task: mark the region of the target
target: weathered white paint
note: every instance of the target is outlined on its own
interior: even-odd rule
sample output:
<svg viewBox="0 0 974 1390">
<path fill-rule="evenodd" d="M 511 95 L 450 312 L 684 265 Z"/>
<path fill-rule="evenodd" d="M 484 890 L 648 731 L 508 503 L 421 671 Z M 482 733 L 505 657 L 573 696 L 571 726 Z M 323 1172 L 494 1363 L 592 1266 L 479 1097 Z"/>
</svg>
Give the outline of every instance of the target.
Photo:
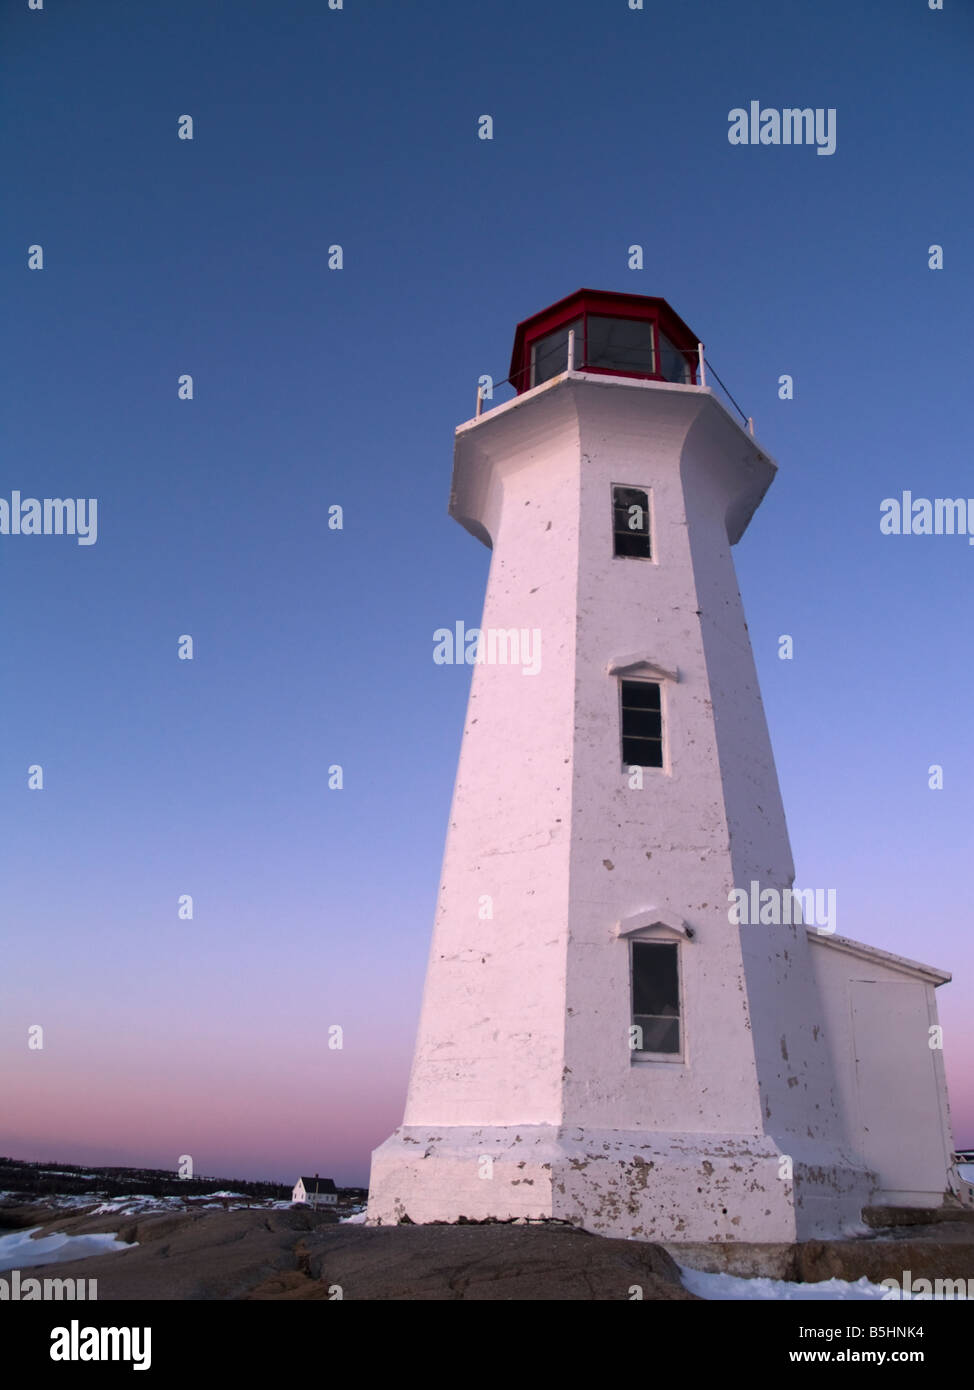
<svg viewBox="0 0 974 1390">
<path fill-rule="evenodd" d="M 672 1240 L 784 1241 L 837 1231 L 857 1218 L 874 1185 L 841 1109 L 805 927 L 731 926 L 727 895 L 736 886 L 789 887 L 793 871 L 784 815 L 731 553 L 775 474 L 775 466 L 705 388 L 571 372 L 459 428 L 450 513 L 493 550 L 481 627 L 541 629 L 543 668 L 529 680 L 513 667 L 477 665 L 473 673 L 404 1126 L 374 1153 L 368 1217 L 381 1221 L 549 1215 L 609 1234 Z M 679 942 L 686 1042 L 682 1061 L 645 1061 L 630 1052 L 629 940 L 662 935 Z M 643 770 L 644 788 L 630 789 L 619 745 L 619 674 L 640 669 L 662 682 L 665 768 Z M 612 557 L 611 485 L 645 488 L 651 495 L 653 560 Z M 489 921 L 477 913 L 484 894 L 493 902 Z"/>
</svg>

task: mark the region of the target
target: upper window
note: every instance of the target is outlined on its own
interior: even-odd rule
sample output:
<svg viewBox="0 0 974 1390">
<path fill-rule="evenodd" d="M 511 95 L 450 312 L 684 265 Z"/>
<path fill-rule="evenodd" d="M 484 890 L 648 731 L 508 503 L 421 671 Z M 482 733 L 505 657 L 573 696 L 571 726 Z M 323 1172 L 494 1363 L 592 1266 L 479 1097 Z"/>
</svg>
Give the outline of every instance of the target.
<svg viewBox="0 0 974 1390">
<path fill-rule="evenodd" d="M 648 493 L 640 489 L 616 485 L 613 489 L 613 520 L 614 556 L 651 558 L 650 522 Z"/>
<path fill-rule="evenodd" d="M 658 682 L 622 680 L 621 687 L 622 758 L 624 765 L 663 768 L 661 713 L 661 688 Z"/>
<path fill-rule="evenodd" d="M 632 1018 L 630 1038 L 633 1051 L 679 1056 L 681 1050 L 680 1019 L 680 1000 L 677 944 L 633 941 L 631 946 Z"/>
</svg>

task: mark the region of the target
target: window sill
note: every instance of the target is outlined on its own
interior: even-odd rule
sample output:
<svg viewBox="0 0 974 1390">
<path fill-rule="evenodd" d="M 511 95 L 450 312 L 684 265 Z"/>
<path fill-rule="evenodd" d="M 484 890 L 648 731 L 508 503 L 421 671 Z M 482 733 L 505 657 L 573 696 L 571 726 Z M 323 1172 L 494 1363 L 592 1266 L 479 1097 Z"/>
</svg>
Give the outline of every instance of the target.
<svg viewBox="0 0 974 1390">
<path fill-rule="evenodd" d="M 633 1050 L 631 1054 L 631 1064 L 642 1066 L 648 1065 L 685 1066 L 685 1057 L 681 1054 L 669 1054 L 648 1052 Z"/>
</svg>

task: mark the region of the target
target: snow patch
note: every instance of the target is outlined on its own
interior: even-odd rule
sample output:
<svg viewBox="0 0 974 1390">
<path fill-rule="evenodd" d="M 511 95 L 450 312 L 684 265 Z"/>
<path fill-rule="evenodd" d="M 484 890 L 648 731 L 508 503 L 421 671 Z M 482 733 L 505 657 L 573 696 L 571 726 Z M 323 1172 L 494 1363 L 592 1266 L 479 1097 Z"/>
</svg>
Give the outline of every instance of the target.
<svg viewBox="0 0 974 1390">
<path fill-rule="evenodd" d="M 155 1212 L 171 1211 L 174 1207 L 182 1210 L 183 1202 L 182 1197 L 154 1197 L 147 1194 L 111 1198 L 97 1207 L 90 1215 L 140 1215 Z"/>
<path fill-rule="evenodd" d="M 121 1241 L 112 1233 L 101 1233 L 73 1236 L 61 1233 L 55 1233 L 37 1240 L 31 1239 L 33 1232 L 43 1229 L 39 1226 L 0 1237 L 0 1272 L 74 1260 L 132 1248 L 138 1242 L 126 1243 Z"/>
<path fill-rule="evenodd" d="M 889 1296 L 889 1290 L 863 1277 L 853 1283 L 836 1278 L 816 1283 L 798 1283 L 762 1277 L 748 1278 L 721 1273 L 708 1273 L 678 1265 L 684 1288 L 701 1298 L 712 1301 L 741 1300 L 833 1300 L 877 1300 Z"/>
</svg>

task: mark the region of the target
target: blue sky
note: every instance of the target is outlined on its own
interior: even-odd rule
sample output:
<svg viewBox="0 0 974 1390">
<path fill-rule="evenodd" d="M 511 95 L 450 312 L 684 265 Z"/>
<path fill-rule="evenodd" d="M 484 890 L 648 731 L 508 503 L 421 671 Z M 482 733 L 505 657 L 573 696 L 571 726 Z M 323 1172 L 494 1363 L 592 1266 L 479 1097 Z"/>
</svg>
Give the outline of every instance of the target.
<svg viewBox="0 0 974 1390">
<path fill-rule="evenodd" d="M 924 0 L 647 4 L 501 0 L 489 5 L 249 1 L 47 4 L 7 4 L 0 19 L 6 195 L 2 219 L 4 464 L 0 495 L 98 497 L 99 540 L 0 536 L 0 648 L 5 736 L 0 747 L 6 947 L 0 993 L 1 1151 L 23 1155 L 172 1164 L 189 1151 L 203 1172 L 283 1176 L 307 1169 L 365 1182 L 368 1153 L 400 1120 L 470 670 L 433 664 L 433 630 L 479 616 L 489 555 L 446 516 L 454 425 L 470 417 L 479 375 L 506 376 L 515 323 L 582 285 L 664 296 L 696 331 L 781 472 L 736 554 L 800 881 L 837 887 L 838 931 L 955 971 L 940 1000 L 958 1143 L 974 1144 L 974 967 L 967 875 L 972 858 L 970 714 L 973 550 L 962 537 L 881 536 L 879 502 L 906 489 L 926 498 L 974 495 L 966 405 L 972 380 L 969 143 L 974 13 L 958 0 L 932 12 Z M 836 109 L 837 151 L 728 144 L 728 112 L 750 102 Z M 25 1054 L 24 1029 L 45 1024 L 44 1054 Z M 27 792 L 26 768 L 44 765 L 44 792 Z M 195 661 L 175 659 L 180 634 L 194 635 Z M 181 893 L 194 894 L 194 921 L 176 919 Z M 44 246 L 44 270 L 27 270 L 27 246 Z M 176 399 L 180 374 L 194 375 L 194 400 Z M 781 633 L 795 638 L 795 660 L 777 660 Z M 328 791 L 330 764 L 344 765 L 345 789 Z M 780 374 L 794 376 L 795 400 L 778 400 Z M 930 764 L 944 765 L 944 790 L 927 788 Z M 176 138 L 180 115 L 193 115 L 194 140 Z M 345 1027 L 344 1049 L 327 1049 L 330 1025 Z M 644 270 L 627 268 L 630 244 L 643 245 Z M 928 269 L 929 245 L 944 246 L 944 269 Z M 494 140 L 477 139 L 480 115 L 493 116 Z M 326 528 L 334 503 L 344 507 L 344 530 Z M 345 268 L 327 269 L 336 242 Z"/>
</svg>

